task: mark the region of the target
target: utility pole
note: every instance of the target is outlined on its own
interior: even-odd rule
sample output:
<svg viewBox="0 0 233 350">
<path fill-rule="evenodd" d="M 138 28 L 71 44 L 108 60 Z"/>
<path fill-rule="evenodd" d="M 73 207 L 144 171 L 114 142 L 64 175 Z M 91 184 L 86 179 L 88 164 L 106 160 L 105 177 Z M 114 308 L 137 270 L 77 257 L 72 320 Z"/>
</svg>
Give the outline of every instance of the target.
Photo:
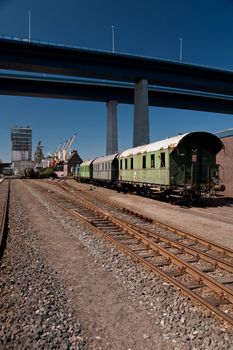
<svg viewBox="0 0 233 350">
<path fill-rule="evenodd" d="M 31 42 L 31 12 L 29 9 L 28 15 L 29 21 L 29 25 L 28 23 L 29 27 L 29 29 L 28 27 L 29 31 L 29 42 Z"/>
<path fill-rule="evenodd" d="M 180 62 L 182 62 L 182 38 L 180 38 Z"/>
<path fill-rule="evenodd" d="M 113 24 L 112 26 L 112 51 L 114 54 L 115 50 L 115 28 Z"/>
</svg>

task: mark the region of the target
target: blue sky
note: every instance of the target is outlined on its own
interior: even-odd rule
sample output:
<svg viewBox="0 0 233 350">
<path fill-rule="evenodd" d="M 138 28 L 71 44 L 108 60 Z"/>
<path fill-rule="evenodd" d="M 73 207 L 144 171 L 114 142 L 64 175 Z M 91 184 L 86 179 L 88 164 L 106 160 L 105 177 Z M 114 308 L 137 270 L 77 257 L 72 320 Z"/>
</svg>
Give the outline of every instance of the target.
<svg viewBox="0 0 233 350">
<path fill-rule="evenodd" d="M 183 45 L 183 62 L 197 64 L 229 70 L 233 70 L 233 0 L 116 0 L 69 0 L 65 1 L 49 0 L 0 0 L 0 34 L 17 37 L 28 38 L 28 15 L 29 9 L 31 14 L 31 39 L 49 41 L 89 48 L 107 50 L 112 51 L 112 33 L 111 26 L 115 25 L 115 51 L 120 52 L 174 60 L 179 60 L 179 46 L 181 36 Z M 106 108 L 105 103 L 5 96 L 0 96 L 0 158 L 4 161 L 10 161 L 11 154 L 10 131 L 12 126 L 31 126 L 33 130 L 33 153 L 38 140 L 42 141 L 45 153 L 53 152 L 59 143 L 64 141 L 77 132 L 78 136 L 73 146 L 77 149 L 83 159 L 104 155 L 106 147 Z M 162 139 L 183 132 L 195 130 L 204 130 L 213 132 L 233 127 L 233 116 L 220 114 L 150 107 L 150 135 L 151 141 Z M 132 146 L 133 105 L 118 105 L 119 135 L 119 150 L 123 150 Z"/>
</svg>

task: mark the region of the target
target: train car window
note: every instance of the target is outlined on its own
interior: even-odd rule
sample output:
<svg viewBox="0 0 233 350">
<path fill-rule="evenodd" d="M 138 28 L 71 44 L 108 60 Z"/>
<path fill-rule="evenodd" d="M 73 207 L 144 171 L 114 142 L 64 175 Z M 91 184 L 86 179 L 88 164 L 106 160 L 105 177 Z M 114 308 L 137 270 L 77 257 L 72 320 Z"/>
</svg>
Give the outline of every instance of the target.
<svg viewBox="0 0 233 350">
<path fill-rule="evenodd" d="M 125 159 L 125 169 L 129 168 L 128 167 L 128 161 L 127 163 L 128 159 Z"/>
<path fill-rule="evenodd" d="M 165 167 L 165 153 L 163 152 L 161 152 L 160 157 L 160 167 Z"/>
<path fill-rule="evenodd" d="M 122 159 L 120 159 L 120 169 L 122 169 Z"/>
<path fill-rule="evenodd" d="M 155 168 L 155 155 L 153 154 L 151 154 L 151 168 Z"/>
<path fill-rule="evenodd" d="M 145 169 L 146 167 L 146 156 L 145 154 L 142 158 L 142 168 Z"/>
<path fill-rule="evenodd" d="M 192 149 L 192 161 L 193 163 L 197 163 L 197 149 Z"/>
<path fill-rule="evenodd" d="M 130 168 L 133 169 L 133 158 L 130 158 Z"/>
</svg>

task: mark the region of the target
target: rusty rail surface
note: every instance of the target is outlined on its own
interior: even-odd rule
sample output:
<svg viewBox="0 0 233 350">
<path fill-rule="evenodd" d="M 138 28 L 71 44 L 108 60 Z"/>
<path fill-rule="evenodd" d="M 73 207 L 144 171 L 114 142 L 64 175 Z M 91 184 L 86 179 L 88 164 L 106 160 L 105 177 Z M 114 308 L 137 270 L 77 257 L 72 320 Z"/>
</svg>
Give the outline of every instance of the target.
<svg viewBox="0 0 233 350">
<path fill-rule="evenodd" d="M 10 180 L 8 179 L 4 179 L 0 184 L 0 250 L 2 250 L 2 248 L 4 240 L 4 235 L 6 223 L 8 207 L 9 200 L 10 186 Z"/>
<path fill-rule="evenodd" d="M 232 325 L 233 325 L 233 289 L 230 287 L 233 283 L 233 262 L 222 259 L 226 256 L 231 258 L 233 251 L 221 247 L 222 258 L 209 254 L 208 249 L 204 250 L 198 250 L 189 243 L 186 245 L 178 240 L 168 239 L 147 229 L 139 227 L 121 219 L 114 217 L 107 211 L 99 208 L 83 198 L 68 199 L 58 195 L 51 191 L 49 194 L 50 199 L 71 215 L 84 223 L 96 233 L 111 242 L 134 259 L 153 271 L 161 275 L 168 281 L 182 290 L 188 295 L 207 307 L 216 314 Z M 208 248 L 215 246 L 215 244 L 204 239 L 204 246 L 207 247 L 206 242 L 208 242 Z"/>
</svg>

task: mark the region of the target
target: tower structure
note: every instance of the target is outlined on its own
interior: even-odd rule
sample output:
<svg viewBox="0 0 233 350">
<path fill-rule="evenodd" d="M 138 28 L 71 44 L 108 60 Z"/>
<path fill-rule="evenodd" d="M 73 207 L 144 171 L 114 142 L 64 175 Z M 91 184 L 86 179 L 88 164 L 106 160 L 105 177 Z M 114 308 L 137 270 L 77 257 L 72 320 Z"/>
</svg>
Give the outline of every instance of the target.
<svg viewBox="0 0 233 350">
<path fill-rule="evenodd" d="M 25 127 L 16 127 L 18 126 L 11 128 L 11 132 L 12 152 L 12 162 L 20 161 L 25 160 L 32 160 L 32 130 L 29 126 Z"/>
</svg>

